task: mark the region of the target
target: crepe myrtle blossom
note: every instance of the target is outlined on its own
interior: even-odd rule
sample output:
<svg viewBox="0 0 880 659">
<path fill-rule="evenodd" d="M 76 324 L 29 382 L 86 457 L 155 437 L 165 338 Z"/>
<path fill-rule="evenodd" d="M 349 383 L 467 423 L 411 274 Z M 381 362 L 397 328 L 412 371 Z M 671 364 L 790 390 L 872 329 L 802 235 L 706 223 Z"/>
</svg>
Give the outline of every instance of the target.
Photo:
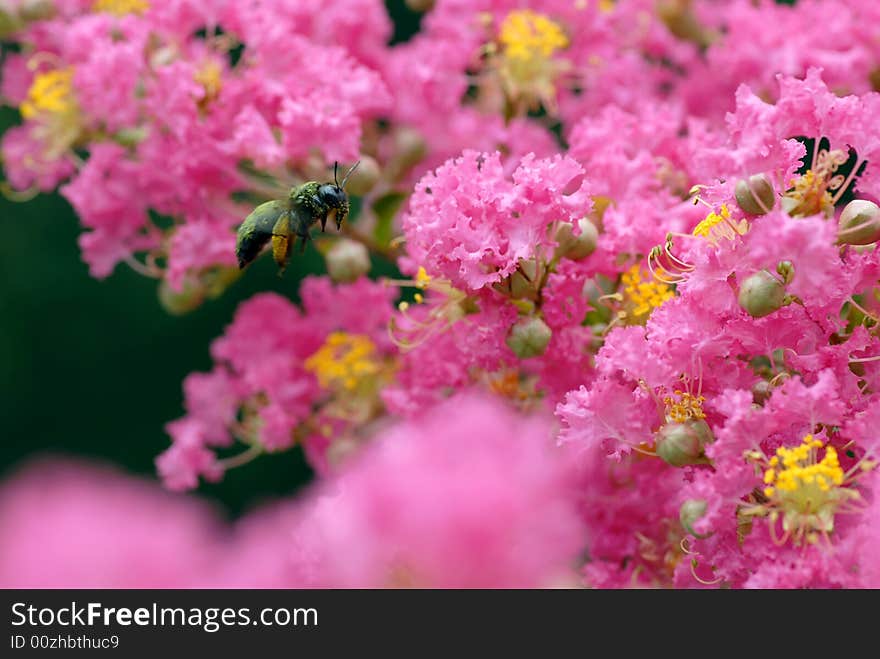
<svg viewBox="0 0 880 659">
<path fill-rule="evenodd" d="M 423 266 L 431 276 L 442 276 L 456 286 L 473 291 L 500 282 L 515 271 L 521 260 L 533 257 L 539 249 L 555 246 L 548 227 L 552 221 L 575 222 L 590 210 L 590 201 L 583 183 L 583 169 L 572 160 L 562 157 L 539 160 L 526 156 L 510 178 L 505 175 L 499 153 L 489 154 L 467 151 L 461 157 L 448 162 L 426 177 L 418 184 L 403 222 L 409 261 Z"/>
<path fill-rule="evenodd" d="M 173 445 L 157 458 L 157 466 L 167 486 L 176 490 L 195 488 L 200 477 L 217 481 L 227 469 L 247 463 L 263 453 L 286 450 L 297 444 L 305 445 L 314 466 L 320 470 L 328 470 L 326 454 L 330 446 L 358 440 L 355 433 L 381 413 L 380 388 L 395 367 L 395 348 L 386 335 L 394 289 L 363 278 L 351 284 L 335 286 L 325 279 L 312 278 L 302 288 L 302 310 L 279 295 L 264 293 L 241 306 L 224 336 L 214 342 L 211 352 L 217 364 L 211 372 L 191 374 L 184 382 L 186 416 L 167 425 Z M 237 444 L 240 452 L 220 459 L 217 451 Z M 357 313 L 364 304 L 368 313 Z M 346 438 L 348 428 L 355 434 Z"/>
<path fill-rule="evenodd" d="M 573 571 L 583 540 L 583 527 L 575 508 L 572 469 L 563 455 L 553 450 L 547 417 L 523 417 L 496 401 L 465 393 L 427 411 L 417 420 L 385 430 L 379 439 L 348 458 L 339 474 L 308 494 L 304 502 L 275 528 L 264 526 L 260 534 L 274 536 L 283 531 L 289 539 L 286 552 L 277 552 L 270 560 L 281 583 L 293 586 L 351 587 L 547 587 L 577 583 Z"/>
<path fill-rule="evenodd" d="M 183 415 L 165 426 L 171 442 L 155 463 L 167 490 L 193 490 L 235 468 L 256 470 L 280 451 L 301 451 L 315 475 L 310 488 L 218 530 L 211 513 L 169 503 L 169 527 L 156 522 L 166 503 L 109 473 L 42 465 L 0 485 L 0 525 L 28 530 L 0 552 L 0 574 L 8 583 L 30 585 L 412 586 L 457 587 L 543 586 L 725 588 L 877 587 L 880 338 L 880 8 L 867 0 L 800 0 L 793 5 L 751 0 L 442 0 L 419 4 L 419 29 L 405 36 L 379 0 L 232 2 L 217 0 L 0 1 L 0 38 L 5 43 L 0 92 L 13 123 L 1 138 L 5 196 L 18 200 L 58 190 L 84 227 L 78 246 L 93 278 L 110 277 L 121 264 L 155 280 L 159 305 L 182 316 L 231 291 L 265 289 L 262 251 L 242 270 L 235 260 L 236 228 L 262 203 L 283 211 L 291 191 L 310 181 L 349 204 L 345 221 L 326 227 L 305 205 L 278 217 L 303 238 L 304 255 L 265 228 L 265 251 L 290 262 L 285 293 L 259 292 L 243 302 L 210 347 L 211 365 L 183 380 Z M 61 564 L 52 529 L 87 517 L 110 557 L 103 573 L 78 535 L 67 567 Z M 165 562 L 136 570 L 139 542 Z M 115 537 L 100 524 L 121 518 L 134 543 Z M 50 526 L 28 523 L 38 503 Z M 55 479 L 44 500 L 33 494 Z"/>
<path fill-rule="evenodd" d="M 0 584 L 5 588 L 190 588 L 210 580 L 208 574 L 222 557 L 222 542 L 226 533 L 215 510 L 203 502 L 181 498 L 164 491 L 153 482 L 128 476 L 113 468 L 68 460 L 43 458 L 27 464 L 8 477 L 0 488 L 0 528 L 5 539 L 0 551 Z"/>
</svg>

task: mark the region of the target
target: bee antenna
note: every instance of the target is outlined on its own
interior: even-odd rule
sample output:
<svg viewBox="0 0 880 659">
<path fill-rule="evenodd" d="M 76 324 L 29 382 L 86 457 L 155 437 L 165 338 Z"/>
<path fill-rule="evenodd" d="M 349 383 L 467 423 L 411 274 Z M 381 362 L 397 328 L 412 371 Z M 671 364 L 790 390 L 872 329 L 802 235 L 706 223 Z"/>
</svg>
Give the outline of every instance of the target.
<svg viewBox="0 0 880 659">
<path fill-rule="evenodd" d="M 338 161 L 334 161 L 334 182 L 337 187 L 341 187 L 339 185 L 337 173 L 338 171 Z"/>
<path fill-rule="evenodd" d="M 343 189 L 352 174 L 356 169 L 359 165 L 361 161 L 357 161 L 350 169 L 346 174 L 344 178 L 340 187 Z"/>
</svg>

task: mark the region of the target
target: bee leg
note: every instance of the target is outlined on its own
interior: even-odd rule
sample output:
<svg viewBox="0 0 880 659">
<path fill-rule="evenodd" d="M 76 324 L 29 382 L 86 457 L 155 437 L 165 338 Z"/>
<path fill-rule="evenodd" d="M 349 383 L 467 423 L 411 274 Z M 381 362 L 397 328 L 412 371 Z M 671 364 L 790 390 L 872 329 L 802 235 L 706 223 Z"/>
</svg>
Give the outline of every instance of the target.
<svg viewBox="0 0 880 659">
<path fill-rule="evenodd" d="M 307 227 L 302 227 L 301 231 L 299 231 L 295 234 L 300 238 L 300 252 L 304 253 L 307 243 L 311 238 L 310 234 Z"/>
<path fill-rule="evenodd" d="M 289 231 L 289 213 L 283 213 L 274 226 L 272 233 L 272 245 L 273 257 L 279 269 L 279 276 L 283 274 L 290 256 L 292 246 L 291 235 Z"/>
<path fill-rule="evenodd" d="M 292 247 L 292 242 L 289 235 L 273 234 L 272 239 L 272 245 L 273 257 L 279 269 L 279 276 L 283 273 L 286 268 L 290 255 Z"/>
</svg>

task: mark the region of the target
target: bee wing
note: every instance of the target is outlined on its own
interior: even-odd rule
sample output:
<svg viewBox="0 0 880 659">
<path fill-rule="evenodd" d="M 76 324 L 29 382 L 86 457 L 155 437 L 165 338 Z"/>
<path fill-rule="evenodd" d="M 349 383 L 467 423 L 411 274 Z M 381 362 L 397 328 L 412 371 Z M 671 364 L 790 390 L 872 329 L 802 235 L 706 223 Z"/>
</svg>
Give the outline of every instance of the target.
<svg viewBox="0 0 880 659">
<path fill-rule="evenodd" d="M 245 219 L 239 227 L 237 233 L 236 254 L 240 268 L 243 268 L 257 257 L 262 249 L 272 237 L 275 224 L 283 214 L 289 211 L 289 200 L 273 200 L 257 206 Z"/>
</svg>

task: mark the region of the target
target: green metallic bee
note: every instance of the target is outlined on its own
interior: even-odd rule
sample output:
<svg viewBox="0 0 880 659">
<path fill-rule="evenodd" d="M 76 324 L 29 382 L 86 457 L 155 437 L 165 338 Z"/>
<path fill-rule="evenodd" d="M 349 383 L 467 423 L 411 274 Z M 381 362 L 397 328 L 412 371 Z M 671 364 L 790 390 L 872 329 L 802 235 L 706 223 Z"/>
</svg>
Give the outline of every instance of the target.
<svg viewBox="0 0 880 659">
<path fill-rule="evenodd" d="M 334 184 L 310 181 L 291 189 L 288 199 L 274 200 L 261 204 L 251 212 L 240 226 L 237 233 L 236 254 L 240 270 L 255 260 L 271 238 L 273 257 L 279 268 L 279 274 L 283 273 L 289 260 L 297 236 L 301 239 L 301 250 L 305 250 L 305 245 L 311 237 L 309 230 L 312 225 L 320 221 L 323 232 L 328 219 L 335 220 L 338 230 L 348 216 L 350 205 L 344 188 L 350 176 L 358 166 L 358 161 L 348 172 L 340 185 L 337 176 L 338 162 L 334 167 Z"/>
</svg>

